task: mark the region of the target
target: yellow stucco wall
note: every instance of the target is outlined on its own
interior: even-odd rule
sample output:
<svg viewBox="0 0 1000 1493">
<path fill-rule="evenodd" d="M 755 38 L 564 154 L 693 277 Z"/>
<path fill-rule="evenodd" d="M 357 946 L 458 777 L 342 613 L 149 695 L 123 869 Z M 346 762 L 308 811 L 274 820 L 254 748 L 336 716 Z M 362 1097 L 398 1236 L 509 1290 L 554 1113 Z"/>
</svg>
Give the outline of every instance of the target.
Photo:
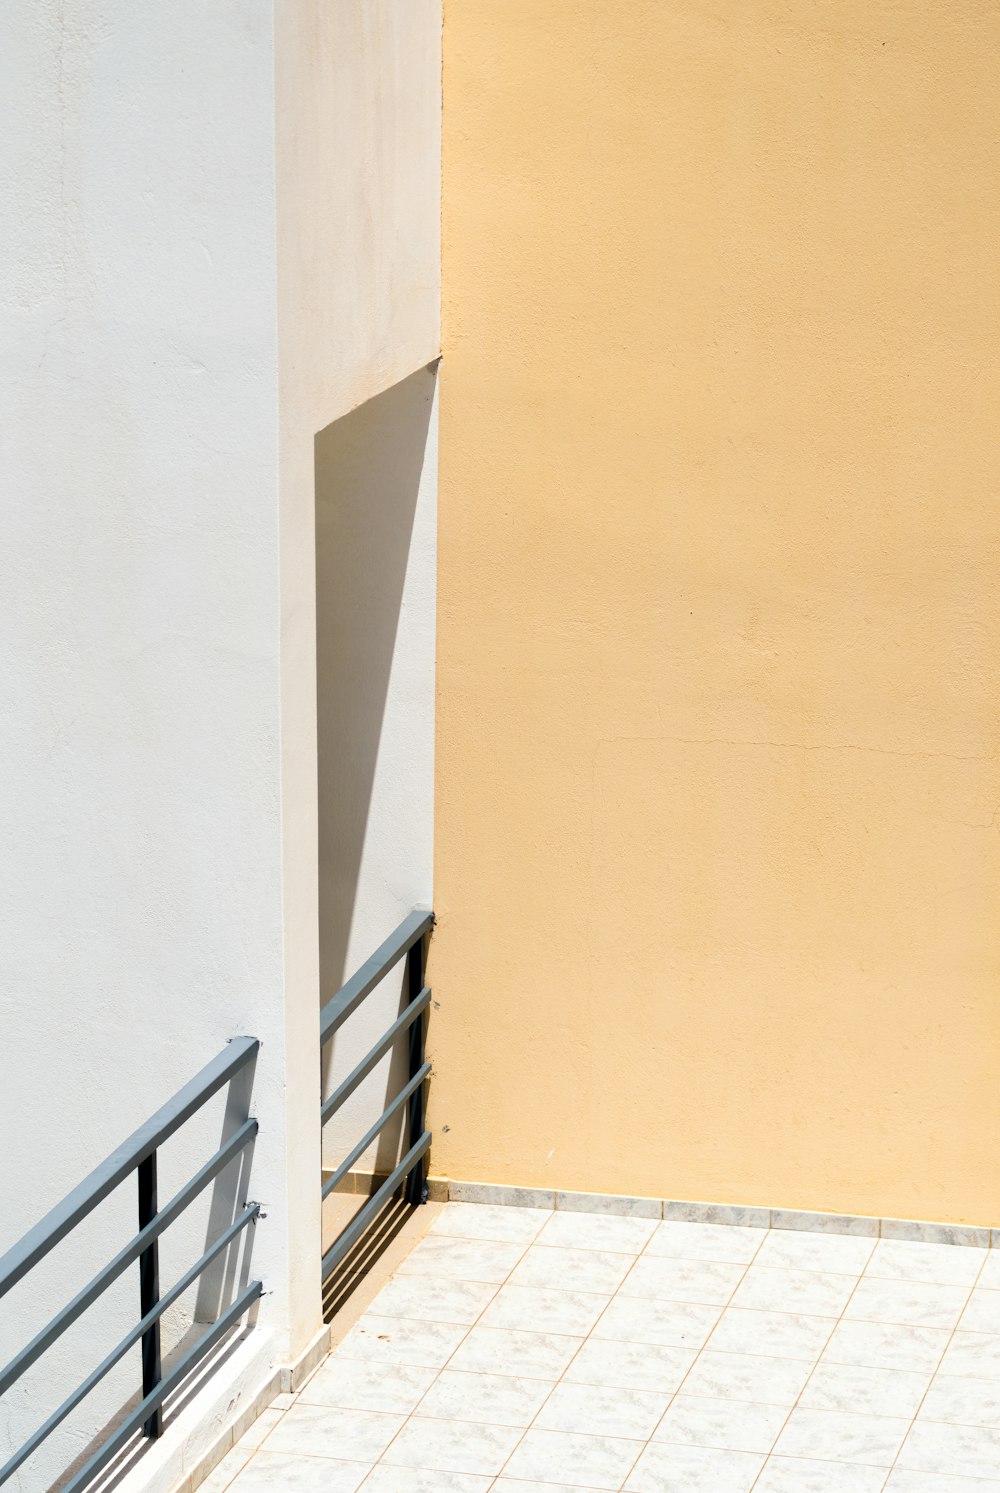
<svg viewBox="0 0 1000 1493">
<path fill-rule="evenodd" d="M 1000 206 L 1000 8 L 990 0 L 448 0 L 445 25 L 444 306 L 439 678 L 433 1123 L 435 1172 L 461 1179 L 1000 1223 L 1000 773 L 997 760 L 1000 645 Z"/>
</svg>

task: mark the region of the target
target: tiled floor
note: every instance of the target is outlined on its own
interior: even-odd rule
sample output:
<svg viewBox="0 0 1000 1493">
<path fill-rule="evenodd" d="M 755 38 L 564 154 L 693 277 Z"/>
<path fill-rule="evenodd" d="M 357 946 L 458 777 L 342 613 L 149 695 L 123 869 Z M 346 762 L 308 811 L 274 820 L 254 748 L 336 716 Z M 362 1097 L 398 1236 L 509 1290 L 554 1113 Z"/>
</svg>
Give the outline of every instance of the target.
<svg viewBox="0 0 1000 1493">
<path fill-rule="evenodd" d="M 457 1493 L 631 1490 L 641 1493 L 975 1493 L 1000 1493 L 1000 1251 L 845 1236 L 450 1203 L 348 1335 L 296 1397 L 284 1396 L 203 1487 L 210 1493 Z"/>
</svg>

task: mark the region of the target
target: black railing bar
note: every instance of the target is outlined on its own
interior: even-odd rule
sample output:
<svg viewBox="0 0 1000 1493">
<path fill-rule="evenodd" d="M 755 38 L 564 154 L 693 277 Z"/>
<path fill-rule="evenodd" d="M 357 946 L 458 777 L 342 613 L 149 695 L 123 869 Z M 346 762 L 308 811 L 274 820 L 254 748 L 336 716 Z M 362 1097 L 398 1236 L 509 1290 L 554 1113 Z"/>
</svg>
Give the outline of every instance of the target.
<svg viewBox="0 0 1000 1493">
<path fill-rule="evenodd" d="M 368 1053 L 321 1106 L 320 1117 L 322 1127 L 328 1120 L 392 1047 L 397 1037 L 411 1025 L 426 1010 L 431 998 L 431 990 L 425 987 L 417 998 L 413 1000 Z"/>
<path fill-rule="evenodd" d="M 245 1122 L 240 1128 L 155 1217 L 148 1226 L 139 1232 L 112 1260 L 22 1351 L 0 1374 L 0 1396 L 61 1334 L 184 1210 L 194 1198 L 257 1135 L 258 1121 L 252 1119 Z"/>
<path fill-rule="evenodd" d="M 232 1040 L 222 1052 L 141 1126 L 8 1251 L 0 1260 L 0 1298 L 139 1164 L 252 1059 L 259 1047 L 258 1038 L 239 1037 Z"/>
<path fill-rule="evenodd" d="M 410 914 L 390 936 L 329 1001 L 321 1007 L 320 1044 L 325 1043 L 338 1027 L 365 997 L 408 951 L 434 924 L 434 914 L 428 910 L 417 910 Z"/>
<path fill-rule="evenodd" d="M 373 1217 L 411 1169 L 429 1149 L 432 1138 L 430 1131 L 425 1131 L 416 1144 L 412 1147 L 378 1190 L 364 1205 L 322 1258 L 321 1279 L 325 1282 L 334 1268 L 346 1255 L 362 1235 Z"/>
<path fill-rule="evenodd" d="M 431 1073 L 431 1064 L 427 1062 L 393 1100 L 363 1138 L 357 1144 L 323 1186 L 322 1193 L 323 1200 L 331 1193 L 353 1165 L 375 1139 L 389 1120 L 409 1098 L 414 1091 Z"/>
<path fill-rule="evenodd" d="M 63 1493 L 82 1493 L 96 1474 L 126 1443 L 131 1436 L 187 1375 L 194 1366 L 212 1350 L 230 1328 L 253 1304 L 262 1295 L 262 1282 L 254 1281 L 189 1351 L 161 1380 L 155 1389 L 147 1395 L 63 1489 Z"/>
<path fill-rule="evenodd" d="M 259 1213 L 261 1206 L 255 1202 L 234 1221 L 202 1256 L 160 1300 L 156 1307 L 139 1322 L 100 1364 L 0 1470 L 0 1486 L 8 1479 L 62 1421 L 141 1337 L 146 1330 L 188 1289 L 207 1266 Z"/>
</svg>

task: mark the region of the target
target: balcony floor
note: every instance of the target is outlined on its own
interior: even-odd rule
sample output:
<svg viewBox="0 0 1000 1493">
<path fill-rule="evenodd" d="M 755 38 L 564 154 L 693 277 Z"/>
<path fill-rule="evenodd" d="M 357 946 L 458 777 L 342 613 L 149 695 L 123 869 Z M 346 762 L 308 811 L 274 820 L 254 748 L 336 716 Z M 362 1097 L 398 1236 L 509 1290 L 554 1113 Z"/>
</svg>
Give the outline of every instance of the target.
<svg viewBox="0 0 1000 1493">
<path fill-rule="evenodd" d="M 1000 1493 L 1000 1251 L 811 1233 L 452 1203 L 446 1205 L 371 1304 L 297 1396 L 282 1396 L 202 1487 L 206 1493 L 518 1493 L 624 1489 L 644 1493 L 990 1493 Z"/>
</svg>

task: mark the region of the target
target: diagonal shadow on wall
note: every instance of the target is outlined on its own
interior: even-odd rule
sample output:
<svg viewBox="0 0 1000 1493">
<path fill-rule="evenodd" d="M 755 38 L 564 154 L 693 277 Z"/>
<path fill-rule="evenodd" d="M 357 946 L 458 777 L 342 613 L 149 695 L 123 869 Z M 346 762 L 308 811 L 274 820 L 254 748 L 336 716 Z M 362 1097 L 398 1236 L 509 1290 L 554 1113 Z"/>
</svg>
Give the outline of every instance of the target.
<svg viewBox="0 0 1000 1493">
<path fill-rule="evenodd" d="M 315 437 L 317 622 L 320 967 L 323 998 L 327 999 L 408 912 L 429 879 L 421 864 L 429 861 L 430 781 L 407 784 L 406 733 L 412 720 L 415 734 L 432 729 L 433 651 L 433 556 L 429 577 L 414 590 L 414 573 L 428 566 L 415 529 L 428 452 L 436 374 L 434 365 L 415 373 L 325 428 Z M 383 1108 L 384 1095 L 404 1081 L 401 1053 L 388 1073 L 380 1067 L 356 1110 L 369 1123 Z M 356 1046 L 346 1027 L 324 1053 L 324 1088 L 372 1043 Z M 373 1001 L 372 1018 L 359 1014 L 350 1021 L 377 1036 L 393 1017 L 373 1025 L 398 998 L 400 968 Z M 388 1126 L 376 1163 L 379 1168 L 399 1142 Z M 425 835 L 416 821 L 408 793 L 424 796 Z"/>
</svg>

